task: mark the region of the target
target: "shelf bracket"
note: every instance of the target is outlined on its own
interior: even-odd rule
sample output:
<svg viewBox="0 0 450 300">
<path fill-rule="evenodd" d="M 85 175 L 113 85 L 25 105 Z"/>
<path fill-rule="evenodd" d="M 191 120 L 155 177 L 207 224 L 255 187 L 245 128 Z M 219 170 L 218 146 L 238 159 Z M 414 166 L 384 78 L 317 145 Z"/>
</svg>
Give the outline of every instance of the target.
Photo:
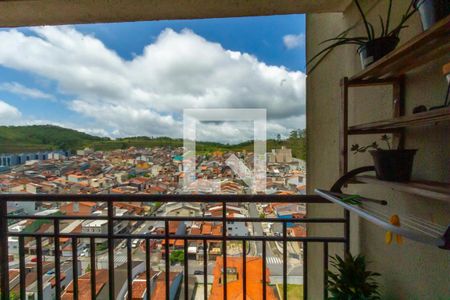
<svg viewBox="0 0 450 300">
<path fill-rule="evenodd" d="M 450 250 L 450 226 L 448 226 L 448 227 L 444 235 L 443 234 L 443 238 L 445 242 L 445 244 L 444 245 L 439 247 L 439 248 L 447 250 Z"/>
<path fill-rule="evenodd" d="M 330 192 L 338 193 L 342 193 L 342 187 L 358 174 L 371 171 L 375 171 L 375 167 L 373 166 L 363 166 L 365 167 L 360 167 L 352 170 L 346 173 L 337 180 L 331 188 Z"/>
</svg>

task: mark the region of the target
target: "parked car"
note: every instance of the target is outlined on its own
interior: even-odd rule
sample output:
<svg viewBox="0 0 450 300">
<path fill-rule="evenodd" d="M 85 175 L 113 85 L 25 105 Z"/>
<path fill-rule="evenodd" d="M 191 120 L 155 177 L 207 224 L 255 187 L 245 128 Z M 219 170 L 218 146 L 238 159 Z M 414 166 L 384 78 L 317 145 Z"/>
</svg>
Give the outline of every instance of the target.
<svg viewBox="0 0 450 300">
<path fill-rule="evenodd" d="M 53 269 L 48 271 L 47 270 L 46 275 L 51 275 L 55 274 L 55 270 Z"/>
<path fill-rule="evenodd" d="M 195 270 L 193 274 L 196 275 L 202 275 L 205 273 L 203 271 L 199 270 Z"/>
</svg>

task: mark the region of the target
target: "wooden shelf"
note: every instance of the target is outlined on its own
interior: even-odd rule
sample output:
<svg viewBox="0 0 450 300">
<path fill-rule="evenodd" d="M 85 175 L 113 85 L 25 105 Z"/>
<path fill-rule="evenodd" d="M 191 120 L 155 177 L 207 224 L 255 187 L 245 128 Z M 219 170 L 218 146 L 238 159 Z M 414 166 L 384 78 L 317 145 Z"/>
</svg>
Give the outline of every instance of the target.
<svg viewBox="0 0 450 300">
<path fill-rule="evenodd" d="M 399 182 L 382 181 L 373 176 L 368 176 L 356 176 L 355 179 L 356 181 L 360 182 L 385 186 L 397 191 L 413 194 L 425 197 L 443 201 L 450 202 L 450 183 L 441 183 L 429 181 L 421 181 Z"/>
<path fill-rule="evenodd" d="M 348 134 L 361 134 L 376 133 L 392 131 L 396 129 L 408 127 L 432 125 L 438 122 L 446 121 L 450 121 L 450 108 L 446 108 L 442 109 L 438 109 L 420 113 L 380 121 L 352 126 L 350 126 L 348 130 Z"/>
<path fill-rule="evenodd" d="M 356 198 L 363 204 L 359 205 L 355 205 L 342 201 L 342 197 L 349 196 L 344 194 L 338 195 L 325 190 L 317 189 L 314 191 L 320 196 L 330 201 L 339 205 L 387 231 L 400 235 L 411 240 L 439 247 L 443 249 L 450 250 L 450 242 L 448 238 L 449 227 L 442 226 L 420 218 L 411 215 L 401 214 L 391 211 L 390 207 L 371 205 L 365 201 L 367 199 L 363 197 Z M 395 226 L 390 223 L 390 217 L 394 214 L 398 215 L 400 220 L 400 226 Z"/>
<path fill-rule="evenodd" d="M 351 78 L 350 83 L 357 83 L 366 80 L 370 80 L 397 77 L 406 73 L 435 59 L 444 55 L 449 55 L 450 51 L 450 16 L 447 17 L 435 24 L 433 27 L 413 38 L 384 57 Z"/>
</svg>

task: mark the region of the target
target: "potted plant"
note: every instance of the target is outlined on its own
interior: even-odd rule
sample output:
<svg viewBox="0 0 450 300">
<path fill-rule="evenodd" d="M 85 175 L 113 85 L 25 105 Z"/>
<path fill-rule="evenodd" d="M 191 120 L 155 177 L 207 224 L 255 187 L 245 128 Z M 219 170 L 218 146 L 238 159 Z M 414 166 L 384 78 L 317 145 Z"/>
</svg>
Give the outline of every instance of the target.
<svg viewBox="0 0 450 300">
<path fill-rule="evenodd" d="M 421 19 L 422 25 L 424 31 L 432 27 L 435 23 L 444 18 L 450 14 L 450 0 L 415 0 L 414 3 L 415 7 L 418 11 Z"/>
<path fill-rule="evenodd" d="M 401 182 L 409 181 L 411 176 L 414 157 L 418 149 L 392 149 L 389 140 L 390 139 L 387 135 L 383 135 L 381 139 L 383 141 L 387 144 L 388 149 L 387 150 L 380 148 L 376 141 L 371 144 L 366 146 L 360 146 L 357 144 L 352 145 L 351 150 L 355 154 L 365 152 L 369 149 L 374 149 L 369 151 L 373 159 L 377 178 L 381 180 Z"/>
<path fill-rule="evenodd" d="M 402 29 L 408 27 L 404 24 L 416 11 L 414 4 L 412 0 L 406 11 L 402 16 L 398 25 L 392 28 L 391 27 L 391 19 L 392 5 L 393 1 L 389 0 L 387 14 L 385 20 L 379 15 L 380 27 L 380 31 L 378 35 L 375 32 L 374 26 L 368 21 L 366 16 L 360 5 L 359 0 L 354 0 L 355 3 L 362 18 L 366 33 L 364 36 L 348 37 L 347 35 L 352 28 L 347 29 L 336 37 L 324 41 L 320 44 L 330 44 L 310 59 L 307 63 L 307 65 L 315 61 L 317 62 L 309 69 L 309 74 L 318 66 L 325 56 L 329 54 L 336 47 L 344 45 L 357 45 L 359 46 L 357 50 L 360 56 L 362 67 L 365 68 L 395 49 L 399 41 L 399 35 Z"/>
<path fill-rule="evenodd" d="M 337 273 L 334 273 L 328 270 L 327 272 L 328 280 L 328 285 L 327 289 L 329 293 L 328 299 L 339 300 L 374 300 L 381 299 L 378 290 L 378 285 L 374 278 L 381 275 L 375 272 L 367 271 L 365 257 L 360 255 L 354 257 L 348 252 L 343 259 L 339 256 L 331 257 L 331 265 L 336 269 Z"/>
</svg>

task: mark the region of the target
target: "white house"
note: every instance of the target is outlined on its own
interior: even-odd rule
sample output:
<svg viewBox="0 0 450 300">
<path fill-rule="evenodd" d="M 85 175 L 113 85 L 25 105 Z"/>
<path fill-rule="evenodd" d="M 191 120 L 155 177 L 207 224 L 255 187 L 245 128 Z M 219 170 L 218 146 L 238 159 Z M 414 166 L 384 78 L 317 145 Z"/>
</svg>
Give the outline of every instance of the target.
<svg viewBox="0 0 450 300">
<path fill-rule="evenodd" d="M 248 227 L 247 227 L 245 222 L 232 221 L 228 221 L 226 227 L 227 235 L 232 236 L 248 236 L 249 234 Z M 243 218 L 246 216 L 241 214 L 235 213 L 232 214 L 228 217 Z"/>
</svg>

